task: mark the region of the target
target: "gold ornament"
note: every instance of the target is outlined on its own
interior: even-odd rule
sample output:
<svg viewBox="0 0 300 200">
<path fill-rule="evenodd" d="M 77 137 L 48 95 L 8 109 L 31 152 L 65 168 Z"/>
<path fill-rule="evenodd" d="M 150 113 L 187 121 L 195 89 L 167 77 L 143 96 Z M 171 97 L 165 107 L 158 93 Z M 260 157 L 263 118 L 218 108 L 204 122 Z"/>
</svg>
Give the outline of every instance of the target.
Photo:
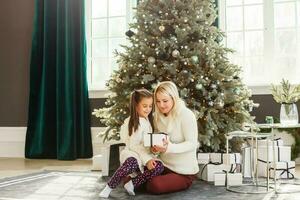
<svg viewBox="0 0 300 200">
<path fill-rule="evenodd" d="M 159 29 L 162 33 L 165 29 L 165 26 L 161 25 L 160 27 L 159 25 Z"/>
</svg>

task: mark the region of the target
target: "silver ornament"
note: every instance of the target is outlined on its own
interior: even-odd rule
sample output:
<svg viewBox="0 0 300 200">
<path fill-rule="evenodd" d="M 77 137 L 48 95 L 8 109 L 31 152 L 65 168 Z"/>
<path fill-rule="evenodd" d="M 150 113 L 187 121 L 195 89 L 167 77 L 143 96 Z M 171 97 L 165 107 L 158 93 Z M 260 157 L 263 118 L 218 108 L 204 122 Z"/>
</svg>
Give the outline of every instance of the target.
<svg viewBox="0 0 300 200">
<path fill-rule="evenodd" d="M 200 63 L 199 62 L 198 56 L 192 56 L 191 59 L 194 64 Z"/>
<path fill-rule="evenodd" d="M 203 86 L 201 85 L 203 84 L 197 84 L 196 87 L 197 90 L 201 90 Z"/>
<path fill-rule="evenodd" d="M 152 64 L 155 63 L 156 59 L 153 57 L 149 57 L 148 59 L 148 63 Z"/>
<path fill-rule="evenodd" d="M 175 50 L 172 51 L 172 56 L 176 58 L 179 57 L 180 53 L 179 51 L 175 49 Z"/>
</svg>

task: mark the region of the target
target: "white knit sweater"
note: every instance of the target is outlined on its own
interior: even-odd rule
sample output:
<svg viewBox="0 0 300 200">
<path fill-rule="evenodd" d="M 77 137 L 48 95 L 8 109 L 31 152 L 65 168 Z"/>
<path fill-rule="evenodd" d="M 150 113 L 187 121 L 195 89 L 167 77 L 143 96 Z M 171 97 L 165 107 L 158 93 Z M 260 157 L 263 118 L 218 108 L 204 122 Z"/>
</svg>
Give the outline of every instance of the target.
<svg viewBox="0 0 300 200">
<path fill-rule="evenodd" d="M 199 167 L 197 161 L 196 153 L 198 141 L 198 137 L 197 122 L 194 113 L 189 109 L 184 106 L 182 106 L 179 111 L 177 117 L 173 118 L 169 116 L 160 115 L 156 122 L 155 127 L 160 131 L 167 133 L 169 136 L 169 143 L 166 152 L 161 154 L 160 157 L 166 167 L 177 173 L 187 175 L 195 174 L 199 171 Z"/>
<path fill-rule="evenodd" d="M 143 172 L 144 171 L 144 167 L 148 161 L 155 157 L 151 153 L 149 149 L 149 148 L 144 147 L 143 138 L 143 134 L 147 134 L 152 132 L 152 128 L 150 123 L 148 119 L 142 118 L 140 116 L 139 121 L 139 125 L 137 130 L 133 132 L 131 136 L 129 136 L 128 131 L 129 118 L 126 119 L 121 127 L 120 133 L 121 141 L 125 143 L 126 145 L 125 149 L 121 152 L 120 157 L 120 162 L 123 163 L 127 158 L 132 157 L 136 158 L 138 162 L 140 170 Z"/>
</svg>

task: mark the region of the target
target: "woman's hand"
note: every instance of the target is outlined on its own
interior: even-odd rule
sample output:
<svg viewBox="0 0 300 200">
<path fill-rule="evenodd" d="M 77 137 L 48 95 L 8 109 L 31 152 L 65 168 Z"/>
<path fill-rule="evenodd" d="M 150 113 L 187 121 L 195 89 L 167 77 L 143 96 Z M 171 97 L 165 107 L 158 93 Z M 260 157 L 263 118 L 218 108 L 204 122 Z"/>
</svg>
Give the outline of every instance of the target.
<svg viewBox="0 0 300 200">
<path fill-rule="evenodd" d="M 165 139 L 163 139 L 163 146 L 155 145 L 152 147 L 151 148 L 152 153 L 156 154 L 157 153 L 165 153 L 167 149 L 168 143 L 169 142 Z"/>
<path fill-rule="evenodd" d="M 152 160 L 149 160 L 146 164 L 147 169 L 150 170 L 154 169 L 156 165 L 156 163 L 155 159 L 150 159 Z"/>
</svg>

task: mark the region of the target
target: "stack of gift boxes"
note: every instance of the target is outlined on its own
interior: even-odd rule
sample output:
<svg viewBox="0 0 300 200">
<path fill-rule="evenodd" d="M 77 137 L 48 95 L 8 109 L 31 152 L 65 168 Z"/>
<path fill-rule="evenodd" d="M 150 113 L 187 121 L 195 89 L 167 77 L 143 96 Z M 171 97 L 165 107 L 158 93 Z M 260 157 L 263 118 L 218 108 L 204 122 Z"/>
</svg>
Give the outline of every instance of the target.
<svg viewBox="0 0 300 200">
<path fill-rule="evenodd" d="M 259 177 L 267 177 L 267 151 L 269 154 L 269 174 L 272 179 L 274 177 L 273 146 L 273 142 L 274 144 L 275 150 L 276 178 L 287 178 L 289 179 L 294 178 L 295 172 L 295 161 L 291 161 L 291 146 L 283 146 L 283 142 L 280 138 L 273 141 L 269 140 L 268 151 L 267 150 L 267 140 L 258 140 L 258 148 L 253 148 L 253 152 L 251 147 L 246 147 L 242 149 L 242 156 L 238 153 L 231 153 L 227 154 L 223 153 L 198 153 L 198 161 L 200 169 L 198 176 L 199 179 L 210 182 L 214 182 L 214 185 L 219 186 L 223 186 L 227 185 L 232 186 L 241 185 L 243 178 L 249 178 L 254 175 L 252 170 L 254 161 L 256 161 L 256 153 L 257 149 L 258 149 L 257 156 L 258 154 L 257 165 L 257 172 Z"/>
<path fill-rule="evenodd" d="M 258 147 L 254 149 L 253 153 L 253 157 L 250 147 L 243 148 L 243 177 L 251 177 L 251 170 L 250 163 L 254 158 L 256 161 L 256 155 L 258 156 L 257 162 L 257 172 L 259 177 L 267 177 L 267 160 L 269 157 L 269 174 L 271 178 L 274 178 L 274 164 L 276 164 L 276 179 L 280 178 L 289 179 L 294 178 L 295 172 L 295 161 L 291 161 L 291 146 L 284 146 L 281 138 L 274 140 L 270 140 L 267 148 L 267 140 L 258 140 Z M 274 155 L 273 157 L 273 142 L 275 148 Z M 273 161 L 275 157 L 275 163 Z M 257 149 L 259 150 L 256 154 Z"/>
<path fill-rule="evenodd" d="M 241 185 L 242 183 L 242 174 L 240 173 L 241 165 L 241 157 L 239 153 L 232 153 L 228 154 L 220 153 L 198 153 L 198 161 L 200 169 L 198 176 L 199 179 L 211 182 L 213 181 L 215 186 L 225 186 L 227 182 L 227 184 L 232 186 L 235 185 Z M 226 177 L 226 173 L 227 171 L 227 175 Z"/>
<path fill-rule="evenodd" d="M 276 164 L 276 178 L 294 178 L 295 170 L 295 161 L 291 161 L 291 147 L 289 146 L 283 146 L 283 142 L 280 138 L 273 141 L 269 141 L 269 151 L 270 170 L 269 168 L 270 173 L 270 177 L 273 178 L 274 176 L 274 163 Z M 267 175 L 267 141 L 265 140 L 259 140 L 258 143 L 258 176 L 261 176 L 266 177 Z M 273 147 L 272 143 L 274 143 L 275 149 L 274 156 L 273 155 Z M 274 157 L 275 157 L 275 162 L 272 161 L 274 161 Z"/>
</svg>

